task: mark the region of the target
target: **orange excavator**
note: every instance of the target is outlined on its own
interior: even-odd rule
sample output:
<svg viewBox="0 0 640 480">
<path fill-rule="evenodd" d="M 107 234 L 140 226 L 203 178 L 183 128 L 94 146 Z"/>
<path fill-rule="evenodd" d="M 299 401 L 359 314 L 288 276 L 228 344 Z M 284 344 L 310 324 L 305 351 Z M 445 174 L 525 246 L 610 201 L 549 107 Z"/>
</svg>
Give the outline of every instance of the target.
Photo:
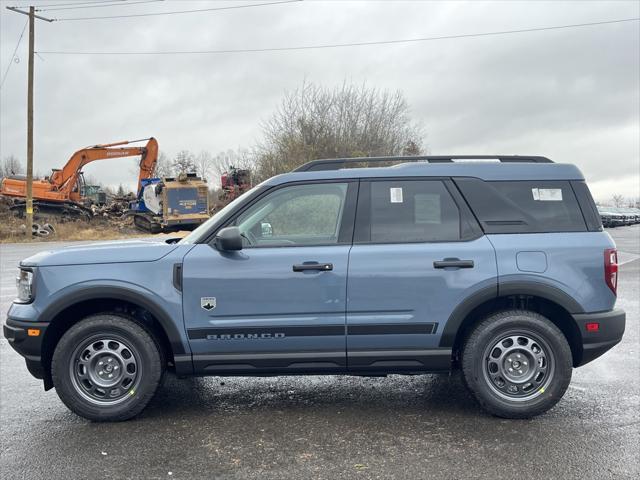
<svg viewBox="0 0 640 480">
<path fill-rule="evenodd" d="M 142 180 L 153 176 L 158 156 L 158 144 L 155 138 L 125 141 L 108 144 L 101 144 L 81 149 L 74 153 L 62 169 L 53 169 L 52 175 L 43 179 L 33 179 L 33 190 L 34 208 L 39 211 L 69 215 L 88 216 L 90 211 L 85 207 L 86 199 L 82 197 L 84 182 L 82 168 L 93 161 L 134 156 L 141 156 L 137 190 L 141 190 Z M 0 185 L 0 195 L 15 198 L 14 209 L 18 210 L 23 207 L 26 200 L 27 183 L 25 176 L 10 176 L 3 179 Z M 148 140 L 145 146 L 123 146 L 133 143 L 144 141 Z"/>
</svg>

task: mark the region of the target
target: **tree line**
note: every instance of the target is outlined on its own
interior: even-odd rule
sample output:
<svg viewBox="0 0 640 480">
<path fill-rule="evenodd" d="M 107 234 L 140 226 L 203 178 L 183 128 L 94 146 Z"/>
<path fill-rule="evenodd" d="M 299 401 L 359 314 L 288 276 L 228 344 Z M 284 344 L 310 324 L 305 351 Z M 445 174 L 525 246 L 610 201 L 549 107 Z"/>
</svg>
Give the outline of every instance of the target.
<svg viewBox="0 0 640 480">
<path fill-rule="evenodd" d="M 214 154 L 209 151 L 194 152 L 182 150 L 172 157 L 161 151 L 155 173 L 157 177 L 174 176 L 184 172 L 194 172 L 214 184 L 219 183 L 219 177 L 232 166 L 249 169 L 255 182 L 289 171 L 308 161 L 321 158 L 337 158 L 400 155 L 418 155 L 423 153 L 425 135 L 421 127 L 412 119 L 409 106 L 403 94 L 399 91 L 383 90 L 363 84 L 351 84 L 346 82 L 334 88 L 329 88 L 305 81 L 301 87 L 285 93 L 283 99 L 270 117 L 261 123 L 262 136 L 258 143 L 250 147 L 228 150 Z M 0 176 L 22 173 L 22 163 L 11 155 L 3 163 Z"/>
<path fill-rule="evenodd" d="M 424 140 L 426 135 L 421 126 L 412 119 L 410 108 L 402 92 L 383 90 L 363 84 L 352 84 L 345 82 L 338 86 L 329 88 L 305 81 L 299 88 L 286 92 L 272 115 L 261 123 L 262 137 L 255 145 L 221 152 L 215 154 L 205 150 L 198 153 L 183 149 L 172 157 L 160 151 L 155 173 L 159 177 L 174 177 L 182 173 L 195 173 L 206 180 L 213 186 L 218 185 L 220 176 L 232 167 L 250 169 L 254 184 L 272 176 L 292 170 L 306 162 L 316 159 L 406 155 L 410 156 L 423 154 L 425 150 Z M 12 154 L 0 161 L 0 177 L 24 174 L 24 163 Z M 615 193 L 608 203 L 618 207 L 623 206 L 640 205 L 640 199 L 623 197 Z M 121 185 L 117 187 L 103 186 L 107 190 L 119 195 L 125 192 L 125 188 Z M 101 184 L 95 178 L 86 177 L 86 184 Z"/>
</svg>

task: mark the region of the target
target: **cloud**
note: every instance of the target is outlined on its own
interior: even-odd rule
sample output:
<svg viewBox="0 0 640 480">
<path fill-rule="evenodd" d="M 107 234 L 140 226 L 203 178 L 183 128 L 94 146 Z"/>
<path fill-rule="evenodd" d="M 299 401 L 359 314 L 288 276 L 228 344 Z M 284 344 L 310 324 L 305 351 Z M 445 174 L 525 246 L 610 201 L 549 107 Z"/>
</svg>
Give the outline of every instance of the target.
<svg viewBox="0 0 640 480">
<path fill-rule="evenodd" d="M 181 149 L 219 151 L 253 144 L 260 138 L 260 121 L 270 116 L 285 90 L 299 86 L 304 79 L 328 86 L 351 81 L 404 92 L 416 119 L 425 126 L 431 153 L 467 153 L 542 154 L 561 162 L 577 163 L 599 196 L 606 197 L 611 184 L 628 196 L 638 196 L 639 161 L 640 113 L 640 49 L 638 22 L 622 24 L 502 36 L 392 45 L 252 54 L 172 56 L 44 56 L 36 61 L 35 149 L 36 169 L 42 172 L 62 165 L 74 150 L 86 145 L 154 135 L 159 139 L 161 149 L 172 155 Z M 640 16 L 639 3 L 627 2 L 307 2 L 211 13 L 97 21 L 37 23 L 37 50 L 149 51 L 286 46 L 418 37 L 567 24 Z M 1 94 L 0 155 L 26 156 L 26 37 L 19 51 L 21 62 L 13 65 Z M 99 161 L 85 168 L 86 173 L 109 184 L 134 184 L 130 159 Z M 25 19 L 4 9 L 0 14 L 0 66 L 3 74 Z M 201 8 L 203 3 L 185 1 L 102 8 L 93 14 L 122 13 Z M 89 10 L 56 12 L 57 17 L 85 15 Z"/>
</svg>

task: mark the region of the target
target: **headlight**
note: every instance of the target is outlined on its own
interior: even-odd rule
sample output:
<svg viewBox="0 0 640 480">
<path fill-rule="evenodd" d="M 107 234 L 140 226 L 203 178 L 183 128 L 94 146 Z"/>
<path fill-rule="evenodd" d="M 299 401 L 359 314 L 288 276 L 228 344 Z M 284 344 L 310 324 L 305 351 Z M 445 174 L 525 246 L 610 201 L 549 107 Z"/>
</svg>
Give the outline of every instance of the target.
<svg viewBox="0 0 640 480">
<path fill-rule="evenodd" d="M 18 295 L 15 301 L 18 303 L 30 303 L 33 299 L 33 290 L 32 286 L 33 278 L 33 272 L 28 270 L 20 269 L 18 276 L 16 278 L 16 283 Z"/>
</svg>

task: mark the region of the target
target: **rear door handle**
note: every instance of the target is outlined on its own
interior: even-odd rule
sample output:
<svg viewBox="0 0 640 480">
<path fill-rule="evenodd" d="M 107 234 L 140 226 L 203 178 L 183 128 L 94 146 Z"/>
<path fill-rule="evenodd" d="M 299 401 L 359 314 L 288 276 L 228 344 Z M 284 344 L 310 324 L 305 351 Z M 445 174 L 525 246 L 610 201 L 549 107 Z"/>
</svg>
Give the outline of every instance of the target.
<svg viewBox="0 0 640 480">
<path fill-rule="evenodd" d="M 331 263 L 306 262 L 306 263 L 293 265 L 293 272 L 316 271 L 329 271 L 333 270 L 333 264 Z"/>
<path fill-rule="evenodd" d="M 440 261 L 434 261 L 433 264 L 434 268 L 438 269 L 451 268 L 474 268 L 474 260 L 461 260 L 457 258 L 447 258 Z"/>
</svg>

